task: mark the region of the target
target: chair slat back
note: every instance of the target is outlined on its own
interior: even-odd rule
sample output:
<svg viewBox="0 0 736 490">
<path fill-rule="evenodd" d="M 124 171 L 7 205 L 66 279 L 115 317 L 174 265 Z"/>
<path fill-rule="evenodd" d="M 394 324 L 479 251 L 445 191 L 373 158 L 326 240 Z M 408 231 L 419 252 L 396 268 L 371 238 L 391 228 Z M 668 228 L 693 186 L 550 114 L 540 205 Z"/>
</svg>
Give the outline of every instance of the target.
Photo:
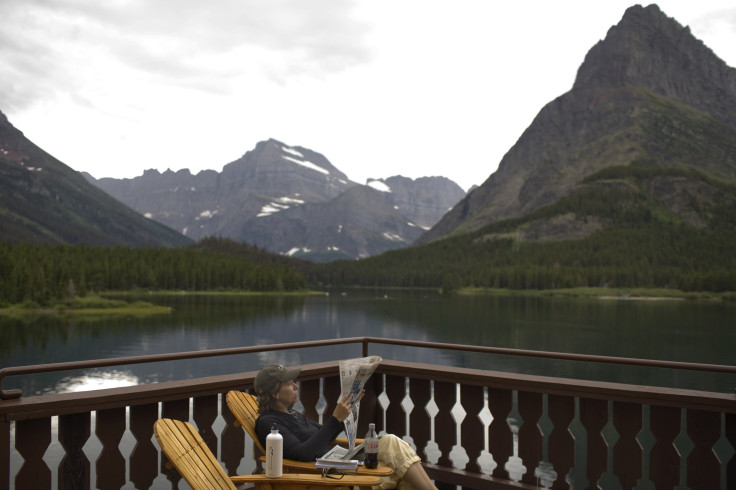
<svg viewBox="0 0 736 490">
<path fill-rule="evenodd" d="M 194 427 L 189 423 L 171 419 L 158 419 L 154 425 L 154 434 L 159 445 L 173 465 L 194 490 L 236 490 L 235 486 Z"/>
<path fill-rule="evenodd" d="M 253 395 L 235 390 L 227 392 L 226 399 L 227 405 L 237 420 L 251 437 L 263 455 L 267 453 L 258 438 L 255 428 L 256 419 L 258 418 L 258 405 L 257 398 Z"/>
</svg>

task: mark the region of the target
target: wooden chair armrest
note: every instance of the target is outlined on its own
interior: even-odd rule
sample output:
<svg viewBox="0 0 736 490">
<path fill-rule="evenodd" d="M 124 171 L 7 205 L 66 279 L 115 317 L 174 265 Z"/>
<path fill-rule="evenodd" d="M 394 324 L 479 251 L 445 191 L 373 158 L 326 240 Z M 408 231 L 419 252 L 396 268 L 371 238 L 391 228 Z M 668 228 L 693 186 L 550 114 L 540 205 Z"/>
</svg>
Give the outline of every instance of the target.
<svg viewBox="0 0 736 490">
<path fill-rule="evenodd" d="M 312 473 L 310 474 L 321 473 L 321 469 L 317 468 L 314 462 L 306 462 L 288 459 L 284 459 L 283 464 L 284 472 Z M 368 469 L 361 465 L 359 465 L 357 471 L 357 475 L 366 475 L 379 477 L 391 475 L 393 471 L 389 466 L 379 466 L 374 469 Z M 265 466 L 265 456 L 260 456 L 259 459 Z"/>
<path fill-rule="evenodd" d="M 301 488 L 312 487 L 309 485 L 340 487 L 349 486 L 357 486 L 361 488 L 368 488 L 372 486 L 380 484 L 380 478 L 375 476 L 357 475 L 344 475 L 338 479 L 324 477 L 320 474 L 312 474 L 284 473 L 282 477 L 276 478 L 269 478 L 265 474 L 245 475 L 240 475 L 229 477 L 234 484 L 249 483 L 253 483 L 258 488 L 262 487 L 274 489 Z"/>
<path fill-rule="evenodd" d="M 345 437 L 338 437 L 332 442 L 334 443 L 344 447 L 348 447 L 348 439 Z M 362 444 L 365 440 L 361 438 L 356 438 L 355 443 L 357 445 Z"/>
</svg>

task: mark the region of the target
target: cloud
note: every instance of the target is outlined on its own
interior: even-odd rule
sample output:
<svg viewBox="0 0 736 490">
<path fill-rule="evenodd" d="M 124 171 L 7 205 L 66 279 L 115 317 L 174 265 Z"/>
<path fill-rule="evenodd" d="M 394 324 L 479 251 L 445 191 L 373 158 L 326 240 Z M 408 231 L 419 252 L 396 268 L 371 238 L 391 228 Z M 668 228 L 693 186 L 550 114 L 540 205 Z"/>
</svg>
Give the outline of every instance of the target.
<svg viewBox="0 0 736 490">
<path fill-rule="evenodd" d="M 169 83 L 197 91 L 226 94 L 243 81 L 265 75 L 279 84 L 287 84 L 296 77 L 323 77 L 369 61 L 371 54 L 365 39 L 369 31 L 368 25 L 354 18 L 354 2 L 342 2 L 287 0 L 229 0 L 214 2 L 187 0 L 149 2 L 141 0 L 56 0 L 52 2 L 37 0 L 4 0 L 0 4 L 0 15 L 4 25 L 0 38 L 0 65 L 6 75 L 0 82 L 1 102 L 6 110 L 15 111 L 48 98 L 81 92 L 104 92 L 122 82 L 106 77 L 130 77 L 125 83 Z M 25 80 L 21 87 L 15 80 Z"/>
<path fill-rule="evenodd" d="M 219 0 L 0 0 L 0 108 L 14 125 L 45 150 L 77 170 L 87 171 L 96 176 L 133 177 L 145 169 L 217 169 L 251 149 L 258 141 L 271 138 L 319 151 L 356 182 L 398 174 L 411 177 L 446 175 L 466 188 L 486 179 L 543 106 L 572 87 L 576 72 L 588 51 L 621 17 L 631 1 L 495 2 L 481 0 Z M 735 18 L 732 0 L 659 0 L 662 11 L 686 25 L 723 59 L 734 67 Z"/>
<path fill-rule="evenodd" d="M 733 47 L 736 40 L 736 8 L 729 6 L 707 12 L 697 17 L 690 23 L 694 31 L 708 33 L 707 46 L 713 50 L 715 54 L 723 58 L 724 54 L 729 54 L 733 53 Z M 731 66 L 736 66 L 733 58 L 724 60 Z"/>
</svg>

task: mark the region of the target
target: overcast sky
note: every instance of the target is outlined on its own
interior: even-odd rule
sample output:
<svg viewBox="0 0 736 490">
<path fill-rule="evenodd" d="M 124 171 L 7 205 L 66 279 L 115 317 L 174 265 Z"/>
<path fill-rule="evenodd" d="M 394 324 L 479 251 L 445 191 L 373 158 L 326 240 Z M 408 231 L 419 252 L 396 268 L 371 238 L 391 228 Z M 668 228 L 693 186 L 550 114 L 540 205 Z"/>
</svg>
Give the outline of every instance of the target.
<svg viewBox="0 0 736 490">
<path fill-rule="evenodd" d="M 269 137 L 322 153 L 351 179 L 364 184 L 367 178 L 447 176 L 466 189 L 485 180 L 545 104 L 569 90 L 587 51 L 607 33 L 633 2 L 616 0 L 602 2 L 580 1 L 399 0 L 0 0 L 0 110 L 32 141 L 74 169 L 100 177 L 136 177 L 148 169 L 218 170 Z M 687 27 L 730 66 L 736 66 L 736 4 L 731 0 L 662 0 L 657 3 L 665 13 Z"/>
</svg>

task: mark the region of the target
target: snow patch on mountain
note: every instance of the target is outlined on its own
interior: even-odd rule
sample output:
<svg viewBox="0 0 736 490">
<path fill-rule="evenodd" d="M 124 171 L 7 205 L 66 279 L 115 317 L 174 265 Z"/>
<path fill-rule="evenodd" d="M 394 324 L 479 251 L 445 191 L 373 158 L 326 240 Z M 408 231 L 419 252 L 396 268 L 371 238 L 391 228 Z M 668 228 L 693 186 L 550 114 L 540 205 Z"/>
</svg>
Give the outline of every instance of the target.
<svg viewBox="0 0 736 490">
<path fill-rule="evenodd" d="M 288 209 L 293 205 L 297 206 L 302 204 L 306 201 L 296 198 L 288 197 L 285 196 L 278 199 L 278 200 L 265 205 L 262 207 L 260 213 L 257 214 L 256 217 L 266 217 L 283 210 Z"/>
<path fill-rule="evenodd" d="M 399 235 L 386 232 L 384 232 L 383 235 L 385 238 L 391 241 L 400 242 L 405 242 L 405 240 Z"/>
<path fill-rule="evenodd" d="M 42 171 L 44 169 L 41 167 L 25 166 L 25 162 L 21 161 L 20 164 L 23 167 L 27 170 L 33 172 L 33 171 L 38 172 Z"/>
<path fill-rule="evenodd" d="M 311 249 L 304 247 L 295 247 L 284 253 L 284 255 L 291 256 L 295 254 L 300 252 L 307 253 L 311 252 Z"/>
<path fill-rule="evenodd" d="M 196 220 L 205 219 L 209 219 L 213 217 L 216 213 L 217 215 L 217 210 L 213 211 L 209 210 L 204 210 L 194 219 Z"/>
<path fill-rule="evenodd" d="M 329 171 L 307 160 L 301 160 L 284 155 L 281 157 L 286 160 L 316 171 L 317 171 L 326 175 L 329 175 Z"/>
<path fill-rule="evenodd" d="M 303 154 L 296 150 L 292 148 L 288 147 L 282 146 L 282 151 L 289 153 L 295 156 L 303 158 L 304 156 Z"/>
<path fill-rule="evenodd" d="M 383 192 L 390 193 L 392 192 L 390 187 L 385 183 L 381 181 L 377 180 L 369 180 L 367 183 L 368 186 L 376 190 Z"/>
</svg>

